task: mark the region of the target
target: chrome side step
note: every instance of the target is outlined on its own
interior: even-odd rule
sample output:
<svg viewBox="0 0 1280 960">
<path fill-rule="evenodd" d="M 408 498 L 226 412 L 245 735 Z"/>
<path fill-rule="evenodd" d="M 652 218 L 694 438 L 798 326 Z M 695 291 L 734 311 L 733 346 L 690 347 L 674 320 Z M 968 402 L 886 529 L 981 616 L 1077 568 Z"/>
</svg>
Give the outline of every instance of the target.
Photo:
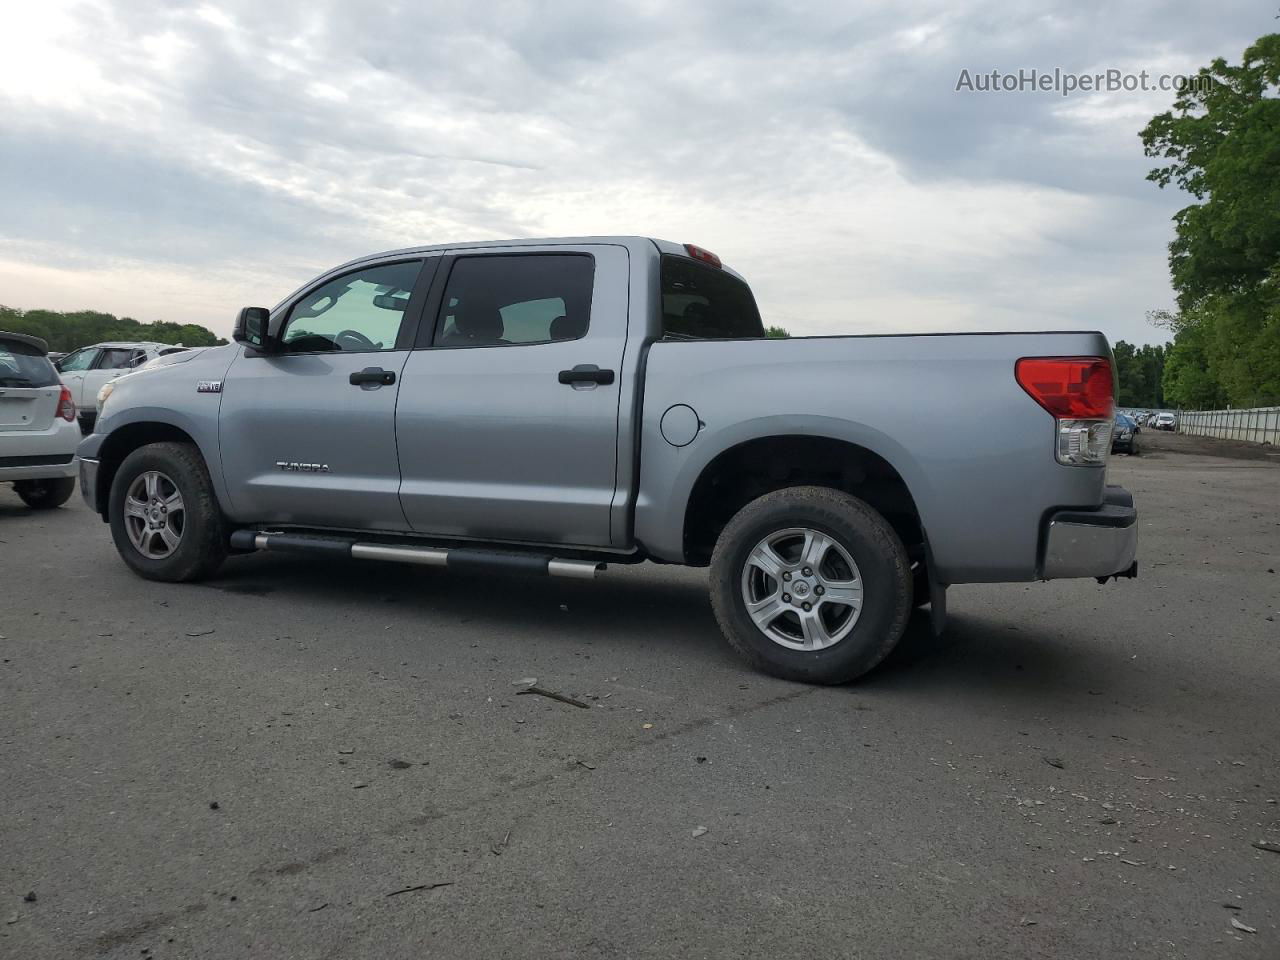
<svg viewBox="0 0 1280 960">
<path fill-rule="evenodd" d="M 495 551 L 467 547 L 447 548 L 365 542 L 349 538 L 238 530 L 231 533 L 230 544 L 234 550 L 304 553 L 321 553 L 358 559 L 371 559 L 447 568 L 461 572 L 505 572 L 587 579 L 594 579 L 605 566 L 603 562 L 555 558 L 551 555 Z"/>
</svg>

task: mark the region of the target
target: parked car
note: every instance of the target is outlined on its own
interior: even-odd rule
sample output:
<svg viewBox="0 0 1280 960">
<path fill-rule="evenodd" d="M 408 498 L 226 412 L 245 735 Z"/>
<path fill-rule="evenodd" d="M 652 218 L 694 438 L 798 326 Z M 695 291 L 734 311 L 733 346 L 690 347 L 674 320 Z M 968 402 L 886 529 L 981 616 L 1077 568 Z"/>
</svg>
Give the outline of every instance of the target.
<svg viewBox="0 0 1280 960">
<path fill-rule="evenodd" d="M 767 339 L 750 287 L 713 254 L 695 246 L 631 237 L 504 242 L 410 249 L 354 260 L 309 282 L 274 308 L 242 309 L 230 345 L 115 380 L 95 430 L 80 447 L 83 494 L 106 523 L 124 562 L 145 578 L 178 582 L 211 576 L 231 551 L 285 551 L 446 567 L 494 578 L 510 570 L 591 579 L 609 561 L 710 565 L 711 601 L 727 640 L 751 663 L 781 677 L 827 683 L 848 681 L 875 666 L 899 640 L 913 604 L 930 606 L 935 628 L 942 628 L 947 584 L 1136 575 L 1136 514 L 1130 494 L 1104 482 L 1115 408 L 1110 350 L 1102 333 L 1082 332 Z"/>
<path fill-rule="evenodd" d="M 74 491 L 77 468 L 73 458 L 82 435 L 76 424 L 76 410 L 70 392 L 47 357 L 47 344 L 39 338 L 0 331 L 0 482 L 10 482 L 19 496 L 29 507 L 41 509 L 58 507 L 67 501 Z"/>
<path fill-rule="evenodd" d="M 1177 428 L 1177 415 L 1171 412 L 1163 412 L 1156 414 L 1151 424 L 1153 429 L 1169 431 L 1175 431 Z"/>
<path fill-rule="evenodd" d="M 206 348 L 180 348 L 176 350 L 168 350 L 141 363 L 131 371 L 127 370 L 120 372 L 118 376 L 107 381 L 98 391 L 94 399 L 95 405 L 95 418 L 105 400 L 114 389 L 114 383 L 121 376 L 125 376 L 132 372 L 139 372 L 174 363 L 186 362 L 192 359 Z"/>
<path fill-rule="evenodd" d="M 56 365 L 70 391 L 79 412 L 80 425 L 85 432 L 91 431 L 97 415 L 95 398 L 103 385 L 123 373 L 157 357 L 186 350 L 183 346 L 150 342 L 107 342 L 82 348 L 63 357 Z"/>
<path fill-rule="evenodd" d="M 1134 418 L 1126 414 L 1121 413 L 1116 416 L 1112 442 L 1112 452 L 1122 452 L 1132 455 L 1140 455 L 1140 448 L 1138 437 L 1142 429 Z"/>
</svg>

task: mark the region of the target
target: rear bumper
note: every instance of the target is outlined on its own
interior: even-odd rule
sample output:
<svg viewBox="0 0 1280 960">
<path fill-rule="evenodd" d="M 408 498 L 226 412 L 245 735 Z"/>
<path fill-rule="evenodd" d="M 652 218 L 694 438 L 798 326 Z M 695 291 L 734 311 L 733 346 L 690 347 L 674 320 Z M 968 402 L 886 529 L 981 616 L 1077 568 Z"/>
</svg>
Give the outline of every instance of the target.
<svg viewBox="0 0 1280 960">
<path fill-rule="evenodd" d="M 76 476 L 75 455 L 81 432 L 76 424 L 57 418 L 46 430 L 14 430 L 0 433 L 0 482 L 34 479 L 50 479 Z"/>
<path fill-rule="evenodd" d="M 1041 580 L 1090 577 L 1104 578 L 1116 575 L 1133 575 L 1136 569 L 1137 529 L 1136 522 L 1137 514 L 1131 494 L 1119 486 L 1107 487 L 1104 503 L 1096 509 L 1086 510 L 1073 509 L 1056 511 L 1048 518 L 1041 569 Z"/>
<path fill-rule="evenodd" d="M 0 482 L 8 482 L 33 479 L 49 479 L 75 477 L 77 468 L 74 459 L 74 454 L 60 454 L 56 455 L 38 455 L 18 457 L 0 457 Z"/>
</svg>

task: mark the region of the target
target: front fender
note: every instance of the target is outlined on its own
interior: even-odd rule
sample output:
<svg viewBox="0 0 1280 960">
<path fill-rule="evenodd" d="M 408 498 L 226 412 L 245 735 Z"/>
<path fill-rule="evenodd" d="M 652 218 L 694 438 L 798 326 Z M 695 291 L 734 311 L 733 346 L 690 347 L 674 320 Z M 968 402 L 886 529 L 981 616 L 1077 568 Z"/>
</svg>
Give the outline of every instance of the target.
<svg viewBox="0 0 1280 960">
<path fill-rule="evenodd" d="M 79 454 L 81 458 L 114 461 L 128 452 L 138 441 L 147 442 L 183 435 L 196 445 L 205 461 L 217 499 L 225 512 L 230 502 L 221 464 L 218 430 L 221 393 L 199 389 L 201 381 L 221 381 L 240 348 L 233 346 L 207 349 L 189 360 L 131 374 L 117 380 L 113 393 L 99 413 L 94 432 L 80 444 Z M 109 464 L 103 482 L 109 484 L 113 469 Z M 125 444 L 123 455 L 119 446 Z"/>
</svg>

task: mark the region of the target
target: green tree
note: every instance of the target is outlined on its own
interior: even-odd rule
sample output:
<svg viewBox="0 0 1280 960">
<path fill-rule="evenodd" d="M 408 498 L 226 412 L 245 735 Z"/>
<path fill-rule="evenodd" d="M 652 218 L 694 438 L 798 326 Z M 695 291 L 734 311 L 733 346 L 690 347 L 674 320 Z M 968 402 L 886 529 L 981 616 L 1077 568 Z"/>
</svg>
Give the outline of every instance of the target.
<svg viewBox="0 0 1280 960">
<path fill-rule="evenodd" d="M 775 325 L 771 325 L 767 327 L 765 332 L 766 338 L 773 339 L 785 339 L 790 338 L 790 334 L 788 330 L 783 327 Z"/>
<path fill-rule="evenodd" d="M 1176 99 L 1173 110 L 1154 117 L 1141 134 L 1146 155 L 1166 161 L 1147 176 L 1161 187 L 1176 185 L 1196 200 L 1175 215 L 1175 237 L 1169 247 L 1169 264 L 1180 311 L 1170 319 L 1176 337 L 1165 367 L 1164 387 L 1171 403 L 1192 407 L 1191 397 L 1242 405 L 1280 395 L 1280 141 L 1280 33 L 1264 36 L 1246 50 L 1239 66 L 1215 58 Z"/>
<path fill-rule="evenodd" d="M 1165 348 L 1161 345 L 1145 345 L 1138 347 L 1119 339 L 1113 347 L 1119 390 L 1117 401 L 1120 407 L 1158 407 L 1163 405 L 1163 391 L 1161 383 L 1165 359 Z"/>
<path fill-rule="evenodd" d="M 1179 315 L 1179 326 L 1173 343 L 1169 349 L 1163 377 L 1164 392 L 1169 404 L 1178 408 L 1212 409 L 1224 406 L 1226 401 L 1221 385 L 1211 373 L 1207 345 L 1208 328 L 1194 315 Z"/>
<path fill-rule="evenodd" d="M 0 305 L 0 329 L 37 336 L 47 341 L 51 350 L 68 352 L 90 344 L 106 341 L 147 341 L 188 346 L 211 346 L 227 343 L 205 327 L 194 324 L 181 324 L 164 321 L 141 323 L 134 319 L 90 310 L 61 312 L 38 309 L 25 311 Z"/>
</svg>

